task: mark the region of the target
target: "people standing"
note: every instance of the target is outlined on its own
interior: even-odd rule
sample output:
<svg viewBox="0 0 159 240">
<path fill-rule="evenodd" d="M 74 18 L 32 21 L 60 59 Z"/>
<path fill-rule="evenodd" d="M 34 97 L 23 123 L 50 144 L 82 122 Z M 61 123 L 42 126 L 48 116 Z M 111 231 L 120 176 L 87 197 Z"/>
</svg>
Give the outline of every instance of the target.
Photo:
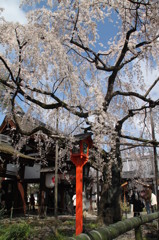
<svg viewBox="0 0 159 240">
<path fill-rule="evenodd" d="M 35 199 L 33 194 L 31 194 L 30 201 L 30 209 L 34 211 L 35 211 Z"/>
<path fill-rule="evenodd" d="M 142 192 L 142 198 L 143 198 L 145 202 L 145 205 L 147 213 L 148 214 L 152 213 L 151 212 L 151 197 L 152 191 L 150 187 L 146 187 Z"/>
<path fill-rule="evenodd" d="M 76 194 L 74 194 L 72 198 L 73 203 L 74 213 L 76 212 Z"/>
<path fill-rule="evenodd" d="M 157 198 L 155 194 L 153 193 L 151 193 L 151 208 L 152 214 L 157 208 Z"/>
<path fill-rule="evenodd" d="M 135 188 L 131 197 L 130 203 L 133 204 L 134 217 L 139 216 L 140 216 L 140 212 L 142 212 L 144 207 L 144 204 L 137 190 L 137 188 Z"/>
</svg>

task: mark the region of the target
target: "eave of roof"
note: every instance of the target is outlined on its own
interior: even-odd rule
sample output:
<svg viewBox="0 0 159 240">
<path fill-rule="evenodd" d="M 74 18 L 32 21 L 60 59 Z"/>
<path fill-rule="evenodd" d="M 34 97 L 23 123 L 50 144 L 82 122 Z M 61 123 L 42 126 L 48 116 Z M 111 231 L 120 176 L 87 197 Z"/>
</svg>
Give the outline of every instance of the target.
<svg viewBox="0 0 159 240">
<path fill-rule="evenodd" d="M 87 138 L 92 136 L 93 134 L 90 132 L 86 132 L 88 133 L 84 133 L 75 135 L 74 136 L 77 141 L 83 140 Z"/>
<path fill-rule="evenodd" d="M 13 156 L 25 159 L 32 160 L 37 160 L 34 158 L 21 153 L 13 148 L 11 145 L 4 143 L 0 143 L 0 156 L 2 152 L 2 154 L 10 155 L 14 155 Z"/>
</svg>

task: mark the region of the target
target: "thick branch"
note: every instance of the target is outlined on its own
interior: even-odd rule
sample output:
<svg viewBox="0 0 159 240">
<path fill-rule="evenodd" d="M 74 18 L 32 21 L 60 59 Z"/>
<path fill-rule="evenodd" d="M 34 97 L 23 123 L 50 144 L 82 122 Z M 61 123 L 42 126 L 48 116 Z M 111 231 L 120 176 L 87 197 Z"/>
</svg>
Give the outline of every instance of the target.
<svg viewBox="0 0 159 240">
<path fill-rule="evenodd" d="M 112 98 L 118 95 L 125 96 L 129 96 L 127 97 L 133 96 L 138 98 L 144 101 L 153 105 L 153 104 L 156 102 L 150 99 L 151 98 L 146 98 L 146 97 L 138 93 L 134 92 L 123 92 L 117 91 L 113 93 L 111 97 Z"/>
<path fill-rule="evenodd" d="M 111 96 L 113 92 L 114 84 L 117 74 L 119 70 L 119 67 L 123 60 L 125 56 L 127 51 L 128 51 L 128 45 L 129 39 L 132 33 L 136 31 L 136 28 L 133 28 L 131 29 L 127 32 L 125 42 L 120 54 L 117 61 L 116 62 L 115 67 L 113 68 L 115 68 L 112 73 L 108 80 L 108 86 L 107 93 L 105 97 L 104 110 L 106 111 L 108 105 L 109 105 L 111 98 Z"/>
<path fill-rule="evenodd" d="M 18 94 L 18 89 L 13 95 L 12 99 L 11 100 L 12 110 L 12 114 L 14 121 L 16 125 L 16 128 L 19 133 L 23 135 L 30 136 L 37 132 L 42 131 L 42 132 L 50 137 L 54 137 L 53 138 L 57 135 L 58 137 L 58 131 L 57 133 L 54 129 L 54 132 L 52 128 L 52 130 L 49 130 L 47 127 L 40 125 L 29 131 L 27 131 L 21 128 L 19 124 L 19 122 L 16 115 L 15 104 L 15 98 L 16 98 Z"/>
<path fill-rule="evenodd" d="M 146 5 L 150 5 L 150 3 L 148 2 L 146 3 L 141 0 L 141 1 L 128 0 L 128 2 L 130 2 L 134 4 L 148 6 Z"/>
<path fill-rule="evenodd" d="M 159 76 L 150 87 L 145 94 L 144 97 L 148 97 L 147 96 L 153 88 L 157 83 L 159 80 Z"/>
<path fill-rule="evenodd" d="M 136 141 L 143 142 L 149 144 L 149 143 L 155 145 L 155 146 L 159 145 L 159 142 L 157 141 L 149 140 L 141 138 L 133 137 L 126 135 L 124 135 L 120 134 L 120 137 L 123 138 Z"/>
<path fill-rule="evenodd" d="M 144 41 L 140 43 L 135 46 L 136 49 L 143 46 L 151 44 L 153 42 L 159 38 L 159 34 L 153 39 L 148 41 Z"/>
<path fill-rule="evenodd" d="M 75 41 L 72 39 L 69 41 L 76 46 L 82 49 L 86 52 L 88 56 L 91 60 L 92 63 L 92 58 L 90 58 L 90 54 L 89 56 L 88 52 L 92 54 L 94 56 L 94 60 L 93 61 L 95 64 L 97 69 L 105 71 L 110 72 L 114 70 L 114 66 L 110 67 L 107 67 L 105 63 L 102 60 L 99 55 L 100 54 L 98 54 L 88 47 L 86 47 L 82 44 L 78 43 L 80 42 Z M 101 65 L 98 64 L 100 63 Z"/>
<path fill-rule="evenodd" d="M 15 83 L 14 77 L 12 72 L 10 68 L 4 59 L 0 56 L 0 59 L 8 71 L 10 75 L 13 82 Z"/>
<path fill-rule="evenodd" d="M 5 86 L 13 90 L 17 89 L 12 85 L 12 84 L 7 82 L 7 81 L 0 78 L 0 83 L 1 83 Z"/>
<path fill-rule="evenodd" d="M 31 89 L 28 85 L 27 88 L 32 91 L 37 93 L 46 95 L 52 97 L 55 101 L 56 99 L 57 103 L 47 104 L 44 103 L 37 100 L 33 99 L 29 96 L 25 94 L 22 90 L 21 88 L 21 94 L 26 97 L 29 101 L 34 102 L 34 103 L 39 105 L 40 106 L 45 109 L 52 109 L 60 107 L 62 107 L 69 111 L 73 114 L 83 118 L 87 118 L 88 117 L 88 113 L 87 112 L 85 113 L 80 111 L 80 112 L 75 110 L 63 101 L 61 100 L 56 96 L 52 93 L 35 88 Z"/>
</svg>

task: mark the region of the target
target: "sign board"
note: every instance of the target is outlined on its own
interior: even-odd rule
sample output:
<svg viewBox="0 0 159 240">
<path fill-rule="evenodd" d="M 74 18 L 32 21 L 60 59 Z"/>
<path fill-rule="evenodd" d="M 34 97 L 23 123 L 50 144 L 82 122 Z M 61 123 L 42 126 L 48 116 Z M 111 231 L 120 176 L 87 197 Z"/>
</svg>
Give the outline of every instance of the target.
<svg viewBox="0 0 159 240">
<path fill-rule="evenodd" d="M 16 176 L 18 172 L 19 168 L 19 166 L 14 164 L 7 164 L 6 171 L 8 173 L 11 175 L 15 175 Z"/>
<path fill-rule="evenodd" d="M 34 164 L 34 166 L 33 167 L 25 166 L 24 179 L 40 179 L 40 175 L 41 165 L 39 164 Z"/>
</svg>

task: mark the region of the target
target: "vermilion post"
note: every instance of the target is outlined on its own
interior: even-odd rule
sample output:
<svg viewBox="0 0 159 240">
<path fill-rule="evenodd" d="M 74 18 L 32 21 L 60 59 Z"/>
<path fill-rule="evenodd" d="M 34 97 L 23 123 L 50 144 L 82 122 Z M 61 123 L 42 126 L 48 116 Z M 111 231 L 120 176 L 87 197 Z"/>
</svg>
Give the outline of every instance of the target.
<svg viewBox="0 0 159 240">
<path fill-rule="evenodd" d="M 82 196 L 83 190 L 83 167 L 86 163 L 88 161 L 89 149 L 89 148 L 92 144 L 92 140 L 90 136 L 90 134 L 83 134 L 82 136 L 83 136 L 86 137 L 82 140 L 80 139 L 79 143 L 79 147 L 76 151 L 76 148 L 74 152 L 72 149 L 71 154 L 71 161 L 75 164 L 76 168 L 76 235 L 78 235 L 82 233 L 83 229 L 83 200 Z M 76 137 L 78 136 L 79 138 L 82 135 L 76 135 Z"/>
<path fill-rule="evenodd" d="M 83 166 L 77 165 L 76 166 L 76 235 L 80 235 L 78 234 L 82 233 L 83 229 L 83 201 L 82 197 L 83 187 Z"/>
</svg>

